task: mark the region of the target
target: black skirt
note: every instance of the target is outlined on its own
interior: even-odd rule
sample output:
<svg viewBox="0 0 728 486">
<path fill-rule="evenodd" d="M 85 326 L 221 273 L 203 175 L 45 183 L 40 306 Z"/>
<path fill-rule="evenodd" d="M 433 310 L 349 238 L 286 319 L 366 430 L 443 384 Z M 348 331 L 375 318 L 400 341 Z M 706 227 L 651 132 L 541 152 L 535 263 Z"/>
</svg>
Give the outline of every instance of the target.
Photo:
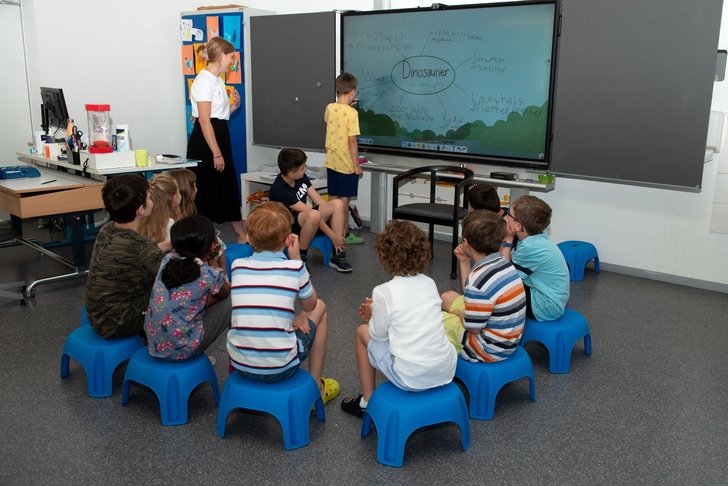
<svg viewBox="0 0 728 486">
<path fill-rule="evenodd" d="M 242 221 L 241 204 L 238 181 L 238 176 L 233 159 L 229 128 L 226 120 L 211 118 L 211 122 L 220 151 L 223 157 L 225 166 L 223 172 L 218 172 L 214 167 L 213 154 L 204 138 L 198 119 L 196 121 L 188 142 L 187 153 L 187 158 L 202 160 L 196 167 L 190 169 L 197 175 L 196 185 L 198 190 L 195 201 L 197 212 L 207 217 L 216 223 L 222 223 L 234 221 Z"/>
</svg>

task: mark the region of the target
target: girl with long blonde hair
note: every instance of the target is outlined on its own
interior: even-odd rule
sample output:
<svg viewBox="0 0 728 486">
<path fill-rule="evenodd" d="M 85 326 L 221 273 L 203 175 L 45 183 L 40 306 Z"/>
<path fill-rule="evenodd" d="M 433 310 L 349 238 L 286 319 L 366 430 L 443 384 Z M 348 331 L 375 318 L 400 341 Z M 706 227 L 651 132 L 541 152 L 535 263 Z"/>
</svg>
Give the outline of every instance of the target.
<svg viewBox="0 0 728 486">
<path fill-rule="evenodd" d="M 181 197 L 177 182 L 173 177 L 166 173 L 158 173 L 149 181 L 150 191 L 150 196 L 153 203 L 152 211 L 150 216 L 142 220 L 139 230 L 140 234 L 149 237 L 158 243 L 170 239 L 170 229 L 174 222 L 174 213 L 179 210 Z"/>
</svg>

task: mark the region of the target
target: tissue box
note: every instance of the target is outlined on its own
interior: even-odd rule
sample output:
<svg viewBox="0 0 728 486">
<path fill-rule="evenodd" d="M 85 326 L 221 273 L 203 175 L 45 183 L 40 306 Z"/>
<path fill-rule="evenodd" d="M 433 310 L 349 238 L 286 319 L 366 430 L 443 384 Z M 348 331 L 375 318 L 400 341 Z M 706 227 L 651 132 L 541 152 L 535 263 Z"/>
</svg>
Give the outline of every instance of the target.
<svg viewBox="0 0 728 486">
<path fill-rule="evenodd" d="M 135 154 L 133 151 L 124 151 L 101 154 L 94 154 L 87 151 L 80 151 L 80 161 L 83 166 L 85 162 L 88 158 L 88 167 L 95 169 L 105 169 L 116 168 L 135 167 L 136 165 Z"/>
<path fill-rule="evenodd" d="M 44 148 L 46 158 L 51 158 L 55 159 L 57 156 L 62 154 L 62 151 L 65 147 L 65 143 L 53 143 L 51 144 L 46 144 Z"/>
</svg>

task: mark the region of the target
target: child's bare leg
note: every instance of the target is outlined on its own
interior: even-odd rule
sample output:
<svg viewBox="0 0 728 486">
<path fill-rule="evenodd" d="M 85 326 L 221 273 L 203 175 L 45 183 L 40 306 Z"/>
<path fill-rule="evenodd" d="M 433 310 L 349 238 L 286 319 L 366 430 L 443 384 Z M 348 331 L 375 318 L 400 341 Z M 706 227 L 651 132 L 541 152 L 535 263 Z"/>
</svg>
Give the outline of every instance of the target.
<svg viewBox="0 0 728 486">
<path fill-rule="evenodd" d="M 301 231 L 299 237 L 299 246 L 301 250 L 307 250 L 311 242 L 315 236 L 319 226 L 322 216 L 319 211 L 313 210 L 315 211 L 306 211 L 297 215 L 298 223 L 301 228 Z"/>
<path fill-rule="evenodd" d="M 314 310 L 310 312 L 303 312 L 301 313 L 315 323 L 316 327 L 316 333 L 313 344 L 309 352 L 309 372 L 318 385 L 321 393 L 323 396 L 323 385 L 321 381 L 323 370 L 326 349 L 328 329 L 327 324 L 327 312 L 325 303 L 319 299 Z"/>
<path fill-rule="evenodd" d="M 356 352 L 357 362 L 360 380 L 362 387 L 362 393 L 364 400 L 368 401 L 375 389 L 375 378 L 376 370 L 371 364 L 369 360 L 367 347 L 370 340 L 369 327 L 367 324 L 363 324 L 357 329 L 356 336 Z"/>
<path fill-rule="evenodd" d="M 341 198 L 337 198 L 328 201 L 318 207 L 322 220 L 328 223 L 331 229 L 338 235 L 345 237 L 348 223 L 348 217 L 345 218 L 346 213 L 344 205 Z"/>
<path fill-rule="evenodd" d="M 342 203 L 341 212 L 342 222 L 342 226 L 345 236 L 348 231 L 348 221 L 349 213 L 350 197 L 341 197 L 339 198 Z"/>
<path fill-rule="evenodd" d="M 344 219 L 345 224 L 344 229 L 345 233 L 348 228 L 348 210 L 350 202 L 350 197 L 333 196 L 329 196 L 329 201 L 339 200 L 342 204 L 341 209 L 340 207 L 341 214 Z"/>
<path fill-rule="evenodd" d="M 442 310 L 449 312 L 455 300 L 461 295 L 456 292 L 452 291 L 445 291 L 441 296 L 442 306 Z"/>
<path fill-rule="evenodd" d="M 242 221 L 232 221 L 230 223 L 233 230 L 235 234 L 237 243 L 248 243 L 247 235 L 244 229 Z"/>
</svg>

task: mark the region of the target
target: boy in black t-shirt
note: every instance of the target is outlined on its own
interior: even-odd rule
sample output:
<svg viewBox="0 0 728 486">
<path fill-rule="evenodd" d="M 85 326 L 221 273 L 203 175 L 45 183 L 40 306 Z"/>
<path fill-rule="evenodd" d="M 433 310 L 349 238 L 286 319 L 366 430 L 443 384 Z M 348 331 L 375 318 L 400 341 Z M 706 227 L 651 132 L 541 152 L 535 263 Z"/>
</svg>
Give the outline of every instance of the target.
<svg viewBox="0 0 728 486">
<path fill-rule="evenodd" d="M 290 210 L 293 217 L 292 232 L 299 236 L 300 251 L 302 260 L 306 262 L 308 247 L 319 229 L 333 242 L 334 252 L 331 256 L 329 265 L 340 272 L 351 272 L 353 267 L 346 261 L 345 244 L 345 237 L 348 220 L 344 217 L 348 214 L 343 208 L 343 203 L 341 199 L 326 201 L 314 188 L 305 173 L 307 156 L 301 149 L 283 148 L 278 155 L 278 164 L 280 173 L 272 184 L 270 191 L 270 200 L 280 202 Z M 314 208 L 309 207 L 306 203 L 307 198 L 311 198 Z"/>
</svg>

